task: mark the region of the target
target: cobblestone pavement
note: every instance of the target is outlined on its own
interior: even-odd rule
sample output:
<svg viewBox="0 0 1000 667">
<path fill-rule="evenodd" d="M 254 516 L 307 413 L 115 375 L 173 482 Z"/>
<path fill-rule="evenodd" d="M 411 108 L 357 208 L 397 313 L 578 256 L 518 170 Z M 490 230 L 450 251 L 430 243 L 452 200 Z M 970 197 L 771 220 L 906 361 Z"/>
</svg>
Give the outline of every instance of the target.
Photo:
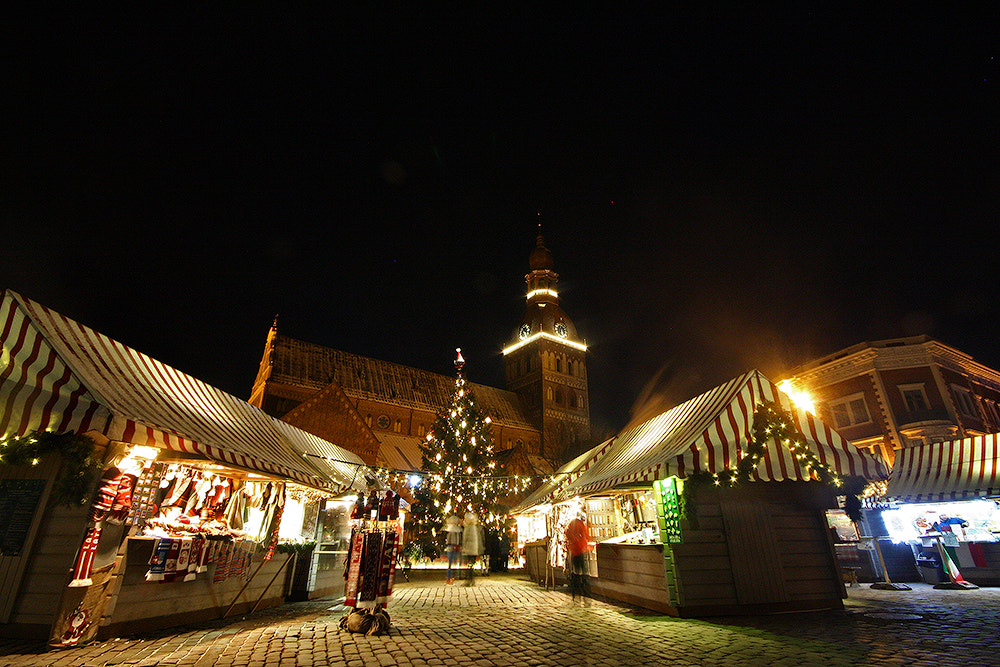
<svg viewBox="0 0 1000 667">
<path fill-rule="evenodd" d="M 338 622 L 346 612 L 334 599 L 295 603 L 241 617 L 55 651 L 28 642 L 0 639 L 0 666 L 34 666 L 99 667 L 107 665 L 261 666 L 380 665 L 446 666 L 581 665 L 869 665 L 1000 665 L 1000 588 L 949 592 L 914 583 L 911 591 L 876 591 L 865 585 L 849 588 L 844 611 L 696 620 L 670 618 L 634 608 L 594 600 L 574 601 L 562 590 L 549 591 L 516 574 L 477 578 L 476 586 L 445 586 L 441 577 L 398 583 L 389 608 L 393 625 L 389 634 L 368 637 L 340 631 Z"/>
</svg>

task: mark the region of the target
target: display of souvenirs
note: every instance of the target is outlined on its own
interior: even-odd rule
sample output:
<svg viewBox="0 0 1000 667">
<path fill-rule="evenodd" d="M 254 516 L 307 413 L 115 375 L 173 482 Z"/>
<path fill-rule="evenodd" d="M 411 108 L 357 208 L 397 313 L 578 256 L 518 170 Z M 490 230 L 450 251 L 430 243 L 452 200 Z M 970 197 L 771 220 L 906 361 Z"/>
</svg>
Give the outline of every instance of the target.
<svg viewBox="0 0 1000 667">
<path fill-rule="evenodd" d="M 398 533 L 393 528 L 385 530 L 356 530 L 352 532 L 347 567 L 345 574 L 346 581 L 344 606 L 362 608 L 386 607 L 388 600 L 392 593 L 394 581 L 396 553 L 398 546 Z"/>
<path fill-rule="evenodd" d="M 73 578 L 67 586 L 74 587 L 86 587 L 92 584 L 91 573 L 93 564 L 105 523 L 120 525 L 128 516 L 132 503 L 132 494 L 141 471 L 140 467 L 133 461 L 123 462 L 121 468 L 113 465 L 104 471 L 88 515 L 89 524 L 74 565 Z"/>
</svg>

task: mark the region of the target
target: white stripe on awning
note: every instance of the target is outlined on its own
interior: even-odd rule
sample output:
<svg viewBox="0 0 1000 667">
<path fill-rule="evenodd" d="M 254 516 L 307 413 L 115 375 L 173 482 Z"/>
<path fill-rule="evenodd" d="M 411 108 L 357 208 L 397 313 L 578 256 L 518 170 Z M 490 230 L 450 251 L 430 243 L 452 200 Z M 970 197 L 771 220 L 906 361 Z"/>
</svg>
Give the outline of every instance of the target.
<svg viewBox="0 0 1000 667">
<path fill-rule="evenodd" d="M 559 497 L 561 489 L 595 465 L 610 450 L 614 437 L 598 445 L 568 462 L 559 468 L 550 479 L 544 482 L 514 508 L 510 513 L 518 514 L 538 505 L 550 502 Z"/>
<path fill-rule="evenodd" d="M 13 292 L 4 292 L 0 307 L 0 437 L 21 436 L 38 431 L 69 432 L 84 432 L 95 428 L 101 430 L 107 425 L 110 414 L 78 379 L 19 305 Z"/>
<path fill-rule="evenodd" d="M 910 447 L 900 450 L 897 454 L 889 481 L 887 495 L 897 500 L 911 502 L 955 500 L 1000 496 L 1000 433 Z"/>
<path fill-rule="evenodd" d="M 751 438 L 754 409 L 763 401 L 777 401 L 793 414 L 809 445 L 820 460 L 839 475 L 856 475 L 871 479 L 884 479 L 887 474 L 881 462 L 867 452 L 854 446 L 811 414 L 794 410 L 789 400 L 771 381 L 755 370 L 736 378 L 624 432 L 616 439 L 612 448 L 595 467 L 582 474 L 560 492 L 561 497 L 591 493 L 622 486 L 653 481 L 675 475 L 682 478 L 701 471 L 716 473 L 735 467 L 746 451 Z M 760 481 L 810 480 L 809 473 L 784 444 L 771 440 L 767 444 L 754 478 Z"/>
<path fill-rule="evenodd" d="M 0 395 L 5 412 L 0 417 L 11 423 L 20 415 L 19 433 L 49 426 L 53 430 L 82 432 L 94 427 L 112 439 L 195 454 L 242 468 L 286 477 L 320 489 L 349 486 L 354 472 L 346 467 L 317 466 L 303 456 L 321 450 L 340 460 L 361 464 L 361 458 L 333 444 L 317 445 L 317 438 L 273 418 L 249 404 L 8 290 L 3 297 L 3 349 L 17 350 L 12 362 L 0 372 L 4 379 Z M 30 399 L 35 393 L 44 397 L 47 387 L 68 371 L 69 378 L 52 404 L 66 408 L 47 410 L 41 398 Z M 45 351 L 47 373 L 36 373 L 31 344 Z"/>
</svg>

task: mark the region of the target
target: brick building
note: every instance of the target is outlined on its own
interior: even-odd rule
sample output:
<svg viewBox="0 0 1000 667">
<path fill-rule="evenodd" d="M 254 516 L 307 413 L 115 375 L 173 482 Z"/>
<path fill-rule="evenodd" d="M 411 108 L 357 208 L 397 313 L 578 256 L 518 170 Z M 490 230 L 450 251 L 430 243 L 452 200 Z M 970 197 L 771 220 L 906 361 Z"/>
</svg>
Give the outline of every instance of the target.
<svg viewBox="0 0 1000 667">
<path fill-rule="evenodd" d="M 861 343 L 790 369 L 788 379 L 794 389 L 811 395 L 820 420 L 831 425 L 857 446 L 880 452 L 890 464 L 897 450 L 926 443 L 1000 432 L 1000 372 L 977 362 L 969 355 L 926 336 L 917 336 Z"/>
<path fill-rule="evenodd" d="M 290 338 L 279 333 L 276 320 L 270 329 L 249 402 L 269 414 L 358 454 L 366 463 L 396 470 L 420 470 L 421 460 L 419 444 L 432 427 L 437 413 L 448 403 L 455 378 Z M 515 340 L 505 351 L 508 389 L 471 384 L 478 405 L 491 419 L 498 457 L 510 474 L 546 474 L 573 448 L 589 440 L 589 412 L 585 354 L 586 346 L 579 340 L 572 322 L 560 307 L 555 287 L 558 277 L 552 270 L 552 257 L 540 235 L 530 255 L 526 315 L 516 327 Z"/>
</svg>

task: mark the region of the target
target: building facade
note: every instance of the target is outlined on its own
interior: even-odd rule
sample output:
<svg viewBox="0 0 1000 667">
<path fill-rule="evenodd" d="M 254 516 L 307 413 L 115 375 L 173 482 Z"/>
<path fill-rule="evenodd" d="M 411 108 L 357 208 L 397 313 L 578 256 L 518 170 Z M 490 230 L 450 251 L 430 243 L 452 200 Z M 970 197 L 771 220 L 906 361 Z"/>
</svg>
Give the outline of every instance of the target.
<svg viewBox="0 0 1000 667">
<path fill-rule="evenodd" d="M 515 328 L 510 344 L 503 350 L 507 388 L 521 396 L 531 420 L 542 433 L 542 455 L 557 461 L 566 461 L 590 441 L 589 401 L 585 342 L 579 336 L 574 324 L 561 307 L 557 289 L 558 275 L 554 270 L 553 258 L 540 233 L 529 257 L 530 272 L 525 276 L 527 288 L 525 313 Z"/>
<path fill-rule="evenodd" d="M 421 463 L 420 444 L 432 427 L 437 413 L 448 404 L 455 378 L 290 338 L 279 333 L 276 320 L 269 332 L 249 402 L 273 416 L 352 451 L 369 464 L 400 470 L 419 470 Z M 544 474 L 551 472 L 573 445 L 589 438 L 589 413 L 584 345 L 571 321 L 560 308 L 555 286 L 558 277 L 552 270 L 551 256 L 540 235 L 529 259 L 527 310 L 516 331 L 531 333 L 506 350 L 508 389 L 471 384 L 478 406 L 491 418 L 496 450 L 516 469 L 511 474 Z"/>
<path fill-rule="evenodd" d="M 861 343 L 790 369 L 788 380 L 792 388 L 811 395 L 820 420 L 831 425 L 857 446 L 880 452 L 891 465 L 897 450 L 928 443 L 1000 432 L 1000 372 L 977 362 L 969 355 L 926 336 L 918 336 Z"/>
</svg>

